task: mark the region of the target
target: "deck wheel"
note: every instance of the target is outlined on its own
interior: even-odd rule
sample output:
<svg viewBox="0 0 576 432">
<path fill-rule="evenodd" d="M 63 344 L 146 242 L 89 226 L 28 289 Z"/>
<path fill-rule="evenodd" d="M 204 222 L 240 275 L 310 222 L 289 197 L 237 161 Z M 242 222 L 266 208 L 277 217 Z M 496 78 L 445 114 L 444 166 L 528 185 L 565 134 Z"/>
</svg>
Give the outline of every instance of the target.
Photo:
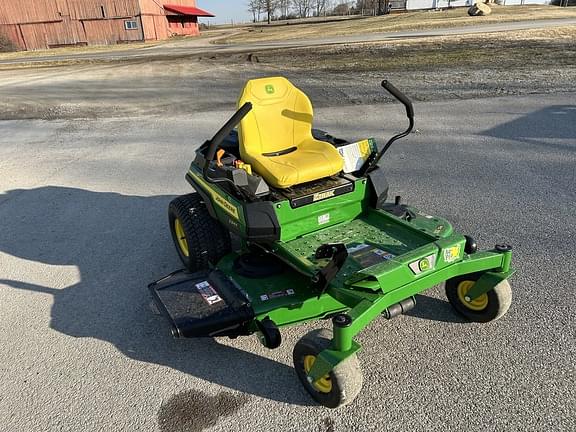
<svg viewBox="0 0 576 432">
<path fill-rule="evenodd" d="M 363 378 L 358 359 L 355 354 L 339 364 L 330 372 L 315 383 L 311 383 L 308 374 L 312 368 L 317 357 L 320 352 L 330 347 L 332 332 L 327 329 L 319 329 L 308 333 L 298 341 L 293 350 L 293 357 L 294 365 L 297 375 L 307 392 L 319 403 L 329 408 L 335 408 L 349 404 L 356 398 L 362 387 Z"/>
<path fill-rule="evenodd" d="M 474 299 L 470 299 L 467 294 L 477 281 L 482 275 L 482 273 L 474 273 L 449 279 L 445 284 L 445 289 L 448 300 L 456 311 L 465 318 L 470 321 L 484 323 L 496 320 L 505 315 L 511 305 L 512 293 L 510 285 L 508 281 L 504 280 L 499 283 L 491 290 Z"/>
</svg>

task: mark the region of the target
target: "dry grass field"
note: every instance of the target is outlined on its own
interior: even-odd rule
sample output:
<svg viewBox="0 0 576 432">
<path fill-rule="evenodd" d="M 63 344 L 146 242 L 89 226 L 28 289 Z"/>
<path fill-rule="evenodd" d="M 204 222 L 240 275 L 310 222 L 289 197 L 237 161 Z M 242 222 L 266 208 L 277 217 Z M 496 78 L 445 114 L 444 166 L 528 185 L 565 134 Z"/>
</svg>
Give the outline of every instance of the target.
<svg viewBox="0 0 576 432">
<path fill-rule="evenodd" d="M 337 22 L 301 24 L 293 25 L 280 25 L 252 27 L 247 27 L 244 32 L 219 40 L 218 43 L 242 43 L 314 38 L 368 33 L 416 30 L 484 24 L 490 24 L 528 20 L 534 20 L 568 18 L 576 18 L 576 8 L 564 8 L 544 5 L 508 6 L 490 5 L 493 11 L 491 15 L 483 17 L 468 17 L 466 8 L 459 8 L 436 11 L 419 11 L 395 14 L 383 16 Z"/>
<path fill-rule="evenodd" d="M 264 64 L 296 70 L 319 70 L 335 72 L 394 71 L 404 71 L 448 69 L 463 68 L 467 69 L 490 68 L 503 73 L 510 73 L 519 68 L 553 68 L 576 65 L 576 27 L 569 26 L 550 29 L 493 33 L 482 35 L 455 35 L 414 40 L 394 41 L 373 43 L 344 45 L 263 52 L 259 54 L 259 61 Z"/>
</svg>

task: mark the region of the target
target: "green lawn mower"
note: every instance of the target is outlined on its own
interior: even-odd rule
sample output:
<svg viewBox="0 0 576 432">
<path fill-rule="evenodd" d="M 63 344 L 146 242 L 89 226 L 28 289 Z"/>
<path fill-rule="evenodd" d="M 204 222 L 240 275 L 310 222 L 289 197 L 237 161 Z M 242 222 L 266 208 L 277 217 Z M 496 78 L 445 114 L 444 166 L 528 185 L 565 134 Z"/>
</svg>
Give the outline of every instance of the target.
<svg viewBox="0 0 576 432">
<path fill-rule="evenodd" d="M 510 307 L 511 246 L 497 244 L 493 250 L 479 251 L 473 238 L 455 232 L 448 221 L 401 203 L 400 198 L 387 202 L 388 185 L 378 163 L 394 141 L 409 135 L 414 125 L 412 102 L 386 80 L 381 85 L 405 106 L 410 126 L 379 149 L 372 138 L 349 142 L 312 128 L 313 112 L 309 98 L 282 76 L 248 80 L 239 100 L 237 113 L 208 141 L 200 146 L 185 178 L 196 192 L 178 197 L 169 204 L 169 223 L 176 249 L 185 267 L 149 285 L 157 306 L 169 321 L 174 337 L 234 337 L 257 334 L 265 347 L 273 349 L 281 345 L 281 328 L 314 320 L 331 320 L 331 329 L 314 330 L 301 338 L 293 349 L 293 362 L 298 377 L 309 394 L 321 404 L 332 409 L 352 402 L 362 387 L 362 375 L 356 354 L 361 347 L 353 338 L 379 315 L 391 319 L 415 307 L 415 295 L 444 281 L 447 298 L 457 312 L 472 322 L 488 322 L 500 318 Z"/>
</svg>

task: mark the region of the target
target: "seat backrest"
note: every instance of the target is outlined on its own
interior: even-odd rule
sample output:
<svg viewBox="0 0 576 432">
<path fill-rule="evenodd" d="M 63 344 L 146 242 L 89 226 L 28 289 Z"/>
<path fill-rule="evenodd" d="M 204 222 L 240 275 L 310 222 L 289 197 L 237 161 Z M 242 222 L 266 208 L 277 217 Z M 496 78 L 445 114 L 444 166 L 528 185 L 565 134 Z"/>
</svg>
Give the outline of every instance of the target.
<svg viewBox="0 0 576 432">
<path fill-rule="evenodd" d="M 240 153 L 242 158 L 249 161 L 251 156 L 256 157 L 266 154 L 284 151 L 296 146 L 306 139 L 313 137 L 311 132 L 313 117 L 313 111 L 311 103 L 307 96 L 284 77 L 271 77 L 251 80 L 245 85 L 238 102 L 239 108 L 246 102 L 251 102 L 253 107 L 239 125 L 239 131 Z"/>
</svg>

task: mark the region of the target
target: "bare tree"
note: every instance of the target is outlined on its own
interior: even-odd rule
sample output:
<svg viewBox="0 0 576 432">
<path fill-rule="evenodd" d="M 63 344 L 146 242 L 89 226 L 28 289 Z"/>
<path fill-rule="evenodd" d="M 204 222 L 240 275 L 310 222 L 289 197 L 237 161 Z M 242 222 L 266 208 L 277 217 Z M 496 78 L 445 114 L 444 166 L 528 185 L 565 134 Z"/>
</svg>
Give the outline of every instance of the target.
<svg viewBox="0 0 576 432">
<path fill-rule="evenodd" d="M 263 4 L 262 0 L 249 0 L 248 3 L 248 10 L 253 16 L 253 22 L 261 21 L 260 20 L 260 16 L 262 12 L 262 8 Z"/>
<path fill-rule="evenodd" d="M 348 4 L 346 3 L 340 3 L 334 7 L 333 12 L 336 15 L 345 15 L 349 14 L 350 8 Z"/>
<path fill-rule="evenodd" d="M 388 13 L 389 11 L 390 0 L 358 0 L 356 3 L 356 10 L 360 11 L 361 14 L 382 15 Z"/>
<path fill-rule="evenodd" d="M 278 0 L 277 4 L 280 12 L 280 16 L 284 18 L 285 19 L 289 16 L 291 5 L 292 7 L 292 0 Z"/>
<path fill-rule="evenodd" d="M 387 13 L 388 4 L 388 0 L 378 0 L 377 2 L 378 4 L 377 9 L 377 13 L 378 15 L 382 15 Z"/>
<path fill-rule="evenodd" d="M 378 0 L 358 0 L 356 3 L 356 10 L 357 10 L 363 15 L 368 14 L 372 15 L 376 15 L 377 4 Z"/>
<path fill-rule="evenodd" d="M 267 16 L 267 21 L 269 25 L 270 23 L 275 11 L 276 11 L 278 3 L 277 0 L 261 0 L 263 7 L 264 12 L 266 12 Z"/>
<path fill-rule="evenodd" d="M 326 13 L 330 15 L 335 15 L 335 8 L 342 2 L 339 0 L 326 0 Z"/>
<path fill-rule="evenodd" d="M 304 18 L 308 16 L 310 12 L 312 1 L 313 0 L 293 0 L 294 6 L 297 13 L 300 18 Z"/>
<path fill-rule="evenodd" d="M 326 13 L 326 6 L 327 0 L 313 0 L 313 5 L 315 12 L 314 11 L 315 16 L 319 16 L 327 14 Z"/>
</svg>

